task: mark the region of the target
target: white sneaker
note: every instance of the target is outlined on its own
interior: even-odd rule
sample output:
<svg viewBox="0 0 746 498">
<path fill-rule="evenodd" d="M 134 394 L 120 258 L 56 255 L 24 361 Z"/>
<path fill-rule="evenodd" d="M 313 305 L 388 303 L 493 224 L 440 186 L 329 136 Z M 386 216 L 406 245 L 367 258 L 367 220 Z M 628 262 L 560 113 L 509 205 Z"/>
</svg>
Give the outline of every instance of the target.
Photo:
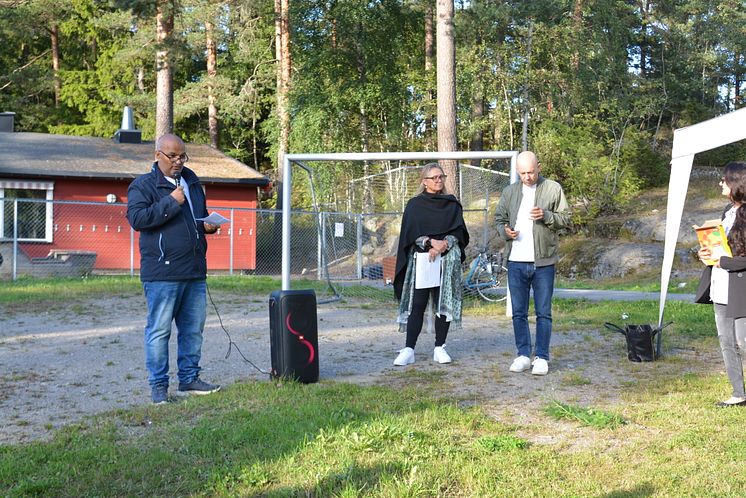
<svg viewBox="0 0 746 498">
<path fill-rule="evenodd" d="M 520 373 L 530 368 L 531 366 L 531 360 L 527 357 L 522 355 L 515 358 L 509 369 L 510 372 Z"/>
<path fill-rule="evenodd" d="M 399 354 L 394 361 L 394 366 L 404 366 L 409 364 L 413 364 L 415 361 L 414 353 L 414 349 L 409 347 L 405 347 L 404 349 L 400 350 Z"/>
<path fill-rule="evenodd" d="M 441 364 L 445 364 L 453 362 L 451 358 L 445 349 L 445 343 L 443 346 L 434 348 L 433 357 L 433 361 Z"/>
<path fill-rule="evenodd" d="M 548 363 L 545 359 L 541 358 L 535 358 L 533 364 L 532 375 L 548 375 Z"/>
</svg>

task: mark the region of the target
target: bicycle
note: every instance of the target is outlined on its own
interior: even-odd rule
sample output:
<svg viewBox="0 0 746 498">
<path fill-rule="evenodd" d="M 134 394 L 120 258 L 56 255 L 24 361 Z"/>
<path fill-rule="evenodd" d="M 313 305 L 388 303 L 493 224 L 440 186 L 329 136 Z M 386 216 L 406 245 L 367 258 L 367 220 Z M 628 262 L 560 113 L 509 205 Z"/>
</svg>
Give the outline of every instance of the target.
<svg viewBox="0 0 746 498">
<path fill-rule="evenodd" d="M 503 264 L 503 253 L 497 253 L 488 254 L 486 249 L 480 250 L 476 258 L 470 263 L 468 272 L 463 281 L 464 288 L 468 291 L 476 291 L 482 299 L 492 302 L 499 302 L 504 301 L 507 297 L 507 292 L 494 292 L 498 289 L 504 289 L 506 284 L 507 274 L 507 269 Z"/>
</svg>

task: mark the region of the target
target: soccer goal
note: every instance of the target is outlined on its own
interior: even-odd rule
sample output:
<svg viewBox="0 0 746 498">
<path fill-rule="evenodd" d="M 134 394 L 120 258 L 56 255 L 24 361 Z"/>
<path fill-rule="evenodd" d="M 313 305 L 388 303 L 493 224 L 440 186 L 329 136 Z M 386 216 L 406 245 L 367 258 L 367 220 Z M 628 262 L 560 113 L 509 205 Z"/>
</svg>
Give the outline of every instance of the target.
<svg viewBox="0 0 746 498">
<path fill-rule="evenodd" d="M 407 202 L 418 191 L 420 170 L 426 163 L 436 161 L 451 161 L 456 164 L 455 194 L 464 206 L 464 216 L 472 239 L 467 252 L 467 264 L 481 248 L 496 251 L 500 246 L 492 219 L 499 194 L 507 184 L 517 180 L 515 161 L 518 153 L 514 151 L 482 151 L 478 152 L 424 152 L 287 154 L 284 159 L 282 203 L 282 290 L 290 290 L 293 283 L 313 279 L 327 283 L 327 290 L 320 293 L 320 302 L 345 297 L 362 297 L 371 292 L 393 297 L 391 286 L 394 257 L 403 210 Z"/>
</svg>

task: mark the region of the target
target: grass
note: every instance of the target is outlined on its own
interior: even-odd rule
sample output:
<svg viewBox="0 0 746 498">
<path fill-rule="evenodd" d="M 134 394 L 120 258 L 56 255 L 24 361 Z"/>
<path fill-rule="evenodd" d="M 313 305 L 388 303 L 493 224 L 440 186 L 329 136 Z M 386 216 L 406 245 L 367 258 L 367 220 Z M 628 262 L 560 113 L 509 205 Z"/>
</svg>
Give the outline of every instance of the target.
<svg viewBox="0 0 746 498">
<path fill-rule="evenodd" d="M 111 277 L 68 278 L 40 279 L 24 277 L 12 282 L 4 282 L 0 287 L 0 304 L 36 303 L 47 302 L 64 302 L 78 298 L 83 299 L 101 295 L 116 296 L 133 295 L 142 292 L 139 280 L 128 276 L 113 276 Z"/>
<path fill-rule="evenodd" d="M 558 277 L 555 286 L 557 288 L 581 289 L 616 290 L 642 292 L 660 292 L 660 272 L 657 270 L 646 273 L 639 272 L 635 274 L 633 278 L 629 276 L 611 278 L 600 281 L 589 279 L 578 278 L 570 280 L 562 277 Z M 686 279 L 671 279 L 668 286 L 668 293 L 688 293 L 693 294 L 696 290 L 700 278 L 697 276 Z"/>
<path fill-rule="evenodd" d="M 659 309 L 658 301 L 602 301 L 590 303 L 586 300 L 568 299 L 556 299 L 553 305 L 553 313 L 557 330 L 575 330 L 587 328 L 594 328 L 601 329 L 604 322 L 611 322 L 621 326 L 625 323 L 634 324 L 649 324 L 657 326 Z M 671 301 L 666 304 L 664 322 L 673 321 L 673 325 L 664 329 L 663 338 L 672 336 L 673 331 L 684 340 L 698 339 L 712 336 L 714 332 L 714 322 L 712 307 L 679 301 Z"/>
<path fill-rule="evenodd" d="M 138 277 L 122 276 L 91 276 L 83 278 L 61 278 L 39 279 L 23 277 L 11 282 L 4 282 L 0 289 L 0 304 L 23 304 L 67 302 L 77 299 L 82 300 L 106 294 L 111 297 L 142 294 L 142 287 Z M 211 291 L 268 296 L 271 292 L 281 289 L 281 279 L 277 277 L 236 275 L 217 275 L 208 277 L 208 284 Z M 362 299 L 376 303 L 393 302 L 393 292 L 391 288 L 379 288 L 361 285 L 346 285 L 341 290 L 344 295 L 355 296 L 344 300 L 354 302 Z M 318 300 L 334 297 L 325 281 L 299 279 L 293 280 L 291 289 L 312 289 L 316 291 Z"/>
<path fill-rule="evenodd" d="M 585 425 L 599 429 L 616 429 L 628 422 L 619 415 L 601 410 L 570 405 L 555 400 L 543 409 L 545 412 L 556 419 L 566 419 L 580 422 Z"/>
<path fill-rule="evenodd" d="M 0 494 L 10 496 L 349 496 L 737 496 L 746 486 L 742 411 L 716 409 L 711 401 L 721 389 L 722 378 L 687 375 L 669 385 L 629 391 L 622 406 L 610 412 L 555 403 L 525 426 L 501 424 L 478 408 L 462 409 L 452 403 L 423 395 L 419 389 L 393 389 L 333 383 L 309 385 L 262 382 L 233 385 L 217 396 L 194 398 L 171 405 L 118 411 L 59 431 L 52 441 L 0 447 Z M 571 437 L 563 437 L 556 424 L 575 426 Z"/>
<path fill-rule="evenodd" d="M 0 446 L 0 496 L 337 496 L 341 497 L 492 496 L 738 496 L 746 486 L 746 444 L 742 438 L 744 410 L 717 410 L 712 403 L 723 396 L 723 375 L 667 375 L 668 382 L 641 382 L 633 369 L 619 401 L 602 406 L 584 407 L 554 401 L 528 419 L 491 416 L 502 410 L 482 404 L 465 408 L 456 400 L 441 399 L 445 378 L 437 372 L 401 371 L 396 383 L 410 388 L 365 387 L 333 382 L 305 385 L 282 382 L 249 382 L 228 386 L 216 396 L 192 398 L 164 406 L 144 406 L 105 414 L 57 431 L 52 441 Z M 561 330 L 601 330 L 604 320 L 622 324 L 621 314 L 629 314 L 628 323 L 656 323 L 658 302 L 590 302 L 582 300 L 556 300 L 554 310 L 556 329 Z M 137 280 L 117 278 L 22 282 L 0 287 L 0 302 L 45 302 L 62 294 L 95 298 L 113 287 L 110 296 L 142 291 Z M 666 317 L 676 322 L 664 335 L 665 341 L 696 341 L 714 333 L 711 307 L 675 301 L 667 304 Z M 271 292 L 277 280 L 260 277 L 210 277 L 211 290 L 242 294 Z M 492 320 L 504 318 L 505 303 L 470 302 L 465 309 L 466 314 Z M 559 379 L 566 386 L 584 386 L 593 380 L 572 373 Z M 487 368 L 481 382 L 505 382 Z"/>
<path fill-rule="evenodd" d="M 593 384 L 591 380 L 576 372 L 565 372 L 562 377 L 562 381 L 564 385 L 571 386 L 581 386 Z"/>
</svg>

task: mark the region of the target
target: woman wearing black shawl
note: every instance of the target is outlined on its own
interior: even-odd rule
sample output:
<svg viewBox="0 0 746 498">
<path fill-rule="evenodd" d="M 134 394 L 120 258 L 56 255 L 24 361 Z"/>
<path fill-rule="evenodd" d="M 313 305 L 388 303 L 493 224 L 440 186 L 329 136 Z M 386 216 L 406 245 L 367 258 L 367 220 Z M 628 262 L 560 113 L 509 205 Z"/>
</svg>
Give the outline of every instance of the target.
<svg viewBox="0 0 746 498">
<path fill-rule="evenodd" d="M 456 198 L 446 192 L 445 185 L 446 176 L 436 162 L 422 167 L 420 193 L 408 201 L 403 215 L 396 260 L 396 271 L 393 285 L 396 297 L 399 301 L 399 315 L 397 320 L 402 326 L 406 325 L 406 347 L 399 352 L 393 365 L 402 366 L 414 363 L 414 348 L 422 327 L 424 312 L 431 297 L 436 311 L 435 329 L 436 333 L 433 360 L 439 363 L 450 363 L 451 359 L 445 349 L 445 341 L 451 322 L 461 323 L 461 263 L 465 260 L 464 249 L 469 243 L 469 236 L 463 217 L 462 207 Z M 415 288 L 415 256 L 418 252 L 432 261 L 440 254 L 442 258 L 440 285 L 432 288 Z"/>
</svg>

